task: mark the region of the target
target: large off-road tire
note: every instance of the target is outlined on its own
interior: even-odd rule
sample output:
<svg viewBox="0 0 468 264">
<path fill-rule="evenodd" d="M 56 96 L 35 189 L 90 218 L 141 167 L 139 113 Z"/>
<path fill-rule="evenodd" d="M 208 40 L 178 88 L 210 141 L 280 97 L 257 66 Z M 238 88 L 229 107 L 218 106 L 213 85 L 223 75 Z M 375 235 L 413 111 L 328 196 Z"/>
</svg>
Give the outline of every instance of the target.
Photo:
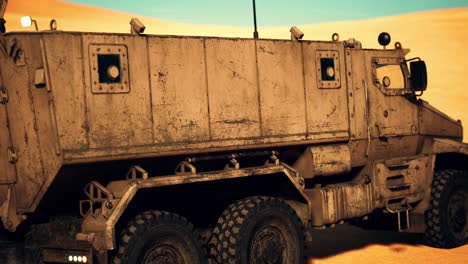
<svg viewBox="0 0 468 264">
<path fill-rule="evenodd" d="M 207 263 L 205 250 L 201 242 L 199 233 L 194 229 L 193 225 L 184 218 L 176 214 L 162 211 L 146 211 L 138 215 L 128 223 L 127 227 L 122 231 L 117 253 L 112 260 L 112 264 L 148 264 L 152 263 L 157 264 L 162 263 L 185 264 L 205 264 Z"/>
<path fill-rule="evenodd" d="M 262 196 L 256 196 L 240 200 L 230 205 L 222 214 L 218 221 L 213 233 L 212 239 L 210 243 L 212 253 L 217 263 L 230 264 L 295 264 L 304 263 L 304 227 L 294 210 L 287 204 L 283 200 L 275 198 Z"/>
<path fill-rule="evenodd" d="M 454 170 L 441 170 L 435 172 L 431 190 L 430 209 L 425 213 L 426 229 L 425 236 L 429 245 L 440 248 L 451 248 L 460 246 L 468 243 L 468 174 L 466 171 Z"/>
</svg>

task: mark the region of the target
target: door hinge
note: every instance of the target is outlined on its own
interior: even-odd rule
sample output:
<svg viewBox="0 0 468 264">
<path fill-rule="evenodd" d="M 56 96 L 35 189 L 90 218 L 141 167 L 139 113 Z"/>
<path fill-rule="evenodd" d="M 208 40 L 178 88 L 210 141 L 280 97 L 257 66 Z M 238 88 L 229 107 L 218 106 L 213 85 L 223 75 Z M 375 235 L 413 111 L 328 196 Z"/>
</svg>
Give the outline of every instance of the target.
<svg viewBox="0 0 468 264">
<path fill-rule="evenodd" d="M 8 102 L 8 94 L 6 90 L 2 88 L 0 88 L 0 103 L 5 104 Z"/>
<path fill-rule="evenodd" d="M 9 162 L 13 164 L 17 162 L 18 158 L 16 150 L 14 147 L 9 147 L 8 150 L 8 158 Z"/>
</svg>

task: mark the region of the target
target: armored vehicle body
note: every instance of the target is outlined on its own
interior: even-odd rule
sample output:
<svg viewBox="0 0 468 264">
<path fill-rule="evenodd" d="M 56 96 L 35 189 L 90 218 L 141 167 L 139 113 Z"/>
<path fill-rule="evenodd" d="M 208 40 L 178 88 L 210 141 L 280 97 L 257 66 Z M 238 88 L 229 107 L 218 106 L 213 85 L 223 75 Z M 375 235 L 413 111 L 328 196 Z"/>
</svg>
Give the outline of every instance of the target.
<svg viewBox="0 0 468 264">
<path fill-rule="evenodd" d="M 397 42 L 394 49 L 363 49 L 360 42 L 352 39 L 341 42 L 335 34 L 332 41 L 281 40 L 144 35 L 135 30 L 132 35 L 52 31 L 15 32 L 0 34 L 0 214 L 4 228 L 12 232 L 24 225 L 43 263 L 158 263 L 164 260 L 180 263 L 302 263 L 304 242 L 311 239 L 310 230 L 381 215 L 401 231 L 425 232 L 429 242 L 436 247 L 452 247 L 467 243 L 468 145 L 462 143 L 462 125 L 417 97 L 426 87 L 426 68 L 422 59 L 407 59 L 408 50 Z M 63 229 L 72 232 L 70 239 L 53 240 L 54 236 L 65 236 Z"/>
</svg>

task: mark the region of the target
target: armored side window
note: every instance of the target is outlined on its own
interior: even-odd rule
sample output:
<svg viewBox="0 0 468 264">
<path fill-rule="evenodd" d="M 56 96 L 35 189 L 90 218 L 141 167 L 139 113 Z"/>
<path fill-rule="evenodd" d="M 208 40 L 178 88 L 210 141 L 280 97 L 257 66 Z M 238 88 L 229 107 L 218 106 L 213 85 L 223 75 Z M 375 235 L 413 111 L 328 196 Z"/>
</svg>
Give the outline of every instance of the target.
<svg viewBox="0 0 468 264">
<path fill-rule="evenodd" d="M 124 45 L 92 44 L 89 47 L 89 52 L 91 76 L 91 82 L 92 92 L 96 94 L 105 94 L 126 93 L 130 93 L 130 88 L 128 66 L 129 65 L 128 60 L 127 47 Z"/>
<path fill-rule="evenodd" d="M 121 83 L 121 77 L 120 54 L 98 54 L 98 65 L 99 83 Z"/>
<path fill-rule="evenodd" d="M 317 73 L 318 87 L 322 89 L 332 89 L 341 87 L 340 76 L 340 72 L 338 51 L 317 51 L 316 56 Z"/>
<path fill-rule="evenodd" d="M 334 59 L 332 58 L 320 58 L 320 64 L 322 81 L 335 81 L 335 72 Z"/>
<path fill-rule="evenodd" d="M 389 89 L 405 89 L 406 85 L 405 84 L 405 80 L 401 65 L 397 64 L 399 65 L 377 65 L 376 68 L 376 76 L 377 80 L 384 88 Z"/>
<path fill-rule="evenodd" d="M 403 58 L 373 58 L 373 75 L 374 83 L 384 94 L 389 95 L 400 95 L 404 94 L 408 91 L 407 78 L 407 68 Z"/>
</svg>

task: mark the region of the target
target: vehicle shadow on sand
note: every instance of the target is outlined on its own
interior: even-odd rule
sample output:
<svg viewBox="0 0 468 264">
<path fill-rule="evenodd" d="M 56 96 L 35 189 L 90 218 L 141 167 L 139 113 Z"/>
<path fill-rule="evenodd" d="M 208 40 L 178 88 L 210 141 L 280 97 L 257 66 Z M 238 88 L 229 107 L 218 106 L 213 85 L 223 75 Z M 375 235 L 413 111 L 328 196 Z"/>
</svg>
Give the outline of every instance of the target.
<svg viewBox="0 0 468 264">
<path fill-rule="evenodd" d="M 388 245 L 398 243 L 398 244 L 417 245 L 423 244 L 423 234 L 407 233 L 402 233 L 395 231 L 365 230 L 361 228 L 346 224 L 344 225 L 337 225 L 336 228 L 332 228 L 323 230 L 312 230 L 312 242 L 306 245 L 306 255 L 308 258 L 319 259 L 325 258 L 346 252 L 366 247 L 373 244 Z"/>
</svg>

